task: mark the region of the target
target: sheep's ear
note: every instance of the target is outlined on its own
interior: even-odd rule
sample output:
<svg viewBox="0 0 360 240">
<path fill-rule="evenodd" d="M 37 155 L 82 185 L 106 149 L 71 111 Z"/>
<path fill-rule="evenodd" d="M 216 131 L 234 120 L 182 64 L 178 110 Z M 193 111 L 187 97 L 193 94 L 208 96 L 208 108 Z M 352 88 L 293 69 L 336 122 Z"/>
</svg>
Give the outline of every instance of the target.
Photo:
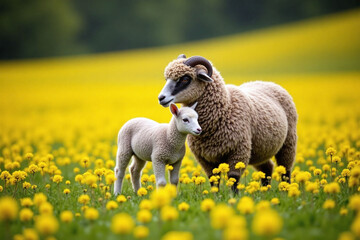
<svg viewBox="0 0 360 240">
<path fill-rule="evenodd" d="M 196 106 L 197 106 L 198 102 L 195 102 L 192 106 L 188 106 L 192 109 L 195 110 Z"/>
<path fill-rule="evenodd" d="M 171 103 L 170 105 L 170 109 L 171 113 L 175 116 L 178 116 L 179 111 L 177 106 L 175 104 Z"/>
<path fill-rule="evenodd" d="M 202 71 L 197 74 L 197 78 L 205 82 L 213 82 L 214 80 L 205 73 Z"/>
</svg>

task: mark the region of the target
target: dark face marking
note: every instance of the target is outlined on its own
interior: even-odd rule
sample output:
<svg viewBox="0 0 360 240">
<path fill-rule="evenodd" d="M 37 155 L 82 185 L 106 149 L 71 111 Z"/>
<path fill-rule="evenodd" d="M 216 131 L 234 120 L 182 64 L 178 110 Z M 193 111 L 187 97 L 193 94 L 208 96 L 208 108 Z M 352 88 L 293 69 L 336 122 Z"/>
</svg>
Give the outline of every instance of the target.
<svg viewBox="0 0 360 240">
<path fill-rule="evenodd" d="M 175 96 L 178 93 L 187 88 L 190 84 L 192 80 L 192 79 L 189 75 L 185 75 L 181 77 L 180 77 L 178 81 L 177 81 L 174 89 L 171 94 L 171 95 Z"/>
</svg>

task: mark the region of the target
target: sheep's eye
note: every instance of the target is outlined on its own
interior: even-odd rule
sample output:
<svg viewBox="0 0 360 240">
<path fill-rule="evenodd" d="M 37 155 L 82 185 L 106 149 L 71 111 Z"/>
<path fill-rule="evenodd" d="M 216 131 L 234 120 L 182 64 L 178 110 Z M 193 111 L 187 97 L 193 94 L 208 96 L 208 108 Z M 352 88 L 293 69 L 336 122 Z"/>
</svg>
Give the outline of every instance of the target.
<svg viewBox="0 0 360 240">
<path fill-rule="evenodd" d="M 186 117 L 185 119 L 184 117 L 183 122 L 188 123 L 189 123 L 189 121 Z"/>
<path fill-rule="evenodd" d="M 190 76 L 186 75 L 185 75 L 181 77 L 180 76 L 180 80 L 179 78 L 180 82 L 184 83 L 188 83 L 191 79 Z"/>
</svg>

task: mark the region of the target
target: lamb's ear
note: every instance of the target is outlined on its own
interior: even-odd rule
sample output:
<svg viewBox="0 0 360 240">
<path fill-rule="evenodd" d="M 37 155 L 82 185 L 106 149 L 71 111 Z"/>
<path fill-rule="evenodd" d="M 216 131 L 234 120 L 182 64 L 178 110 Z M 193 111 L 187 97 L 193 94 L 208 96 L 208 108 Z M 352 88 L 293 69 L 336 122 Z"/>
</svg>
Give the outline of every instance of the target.
<svg viewBox="0 0 360 240">
<path fill-rule="evenodd" d="M 201 71 L 199 73 L 198 71 L 197 78 L 199 79 L 206 82 L 213 82 L 214 80 L 205 73 L 206 72 Z"/>
<path fill-rule="evenodd" d="M 195 110 L 196 106 L 197 106 L 198 102 L 195 102 L 192 106 L 188 106 L 192 109 Z"/>
<path fill-rule="evenodd" d="M 179 111 L 177 106 L 175 104 L 171 103 L 170 105 L 170 109 L 171 113 L 175 116 L 178 116 Z"/>
</svg>

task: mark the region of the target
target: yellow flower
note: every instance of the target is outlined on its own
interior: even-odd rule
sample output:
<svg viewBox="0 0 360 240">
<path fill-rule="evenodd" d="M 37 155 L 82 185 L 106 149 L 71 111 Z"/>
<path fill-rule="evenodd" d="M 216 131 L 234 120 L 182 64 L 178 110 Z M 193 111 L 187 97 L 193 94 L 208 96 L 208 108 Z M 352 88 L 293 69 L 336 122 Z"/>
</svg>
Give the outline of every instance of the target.
<svg viewBox="0 0 360 240">
<path fill-rule="evenodd" d="M 39 212 L 42 214 L 52 214 L 53 212 L 53 207 L 49 202 L 45 202 L 41 204 L 39 208 Z"/>
<path fill-rule="evenodd" d="M 152 215 L 150 211 L 146 209 L 143 209 L 137 212 L 137 220 L 142 223 L 147 223 L 151 221 L 152 217 Z"/>
<path fill-rule="evenodd" d="M 210 192 L 213 193 L 217 193 L 219 190 L 219 188 L 214 186 L 212 188 L 211 186 Z"/>
<path fill-rule="evenodd" d="M 200 207 L 202 211 L 207 212 L 208 212 L 214 208 L 215 204 L 215 203 L 212 199 L 208 198 L 206 199 L 204 199 L 201 203 Z"/>
<path fill-rule="evenodd" d="M 239 162 L 235 165 L 235 169 L 244 169 L 246 167 L 244 163 L 243 162 Z"/>
<path fill-rule="evenodd" d="M 86 209 L 85 214 L 84 212 L 84 217 L 89 220 L 95 220 L 99 217 L 99 213 L 97 209 L 91 207 L 91 208 Z"/>
<path fill-rule="evenodd" d="M 70 193 L 70 189 L 64 189 L 63 193 L 67 195 Z"/>
<path fill-rule="evenodd" d="M 323 208 L 326 209 L 333 209 L 335 206 L 335 201 L 331 199 L 327 199 L 323 204 Z"/>
<path fill-rule="evenodd" d="M 338 238 L 338 240 L 355 240 L 355 236 L 350 232 L 344 232 L 340 234 Z"/>
<path fill-rule="evenodd" d="M 291 197 L 296 197 L 300 195 L 301 193 L 299 189 L 297 189 L 299 188 L 293 185 L 292 185 L 290 186 L 289 187 L 288 192 L 288 196 Z"/>
<path fill-rule="evenodd" d="M 195 182 L 196 185 L 200 185 L 204 183 L 206 182 L 204 181 L 206 181 L 204 177 L 200 176 L 198 177 L 196 177 Z"/>
<path fill-rule="evenodd" d="M 109 210 L 113 210 L 117 208 L 118 208 L 118 206 L 117 202 L 113 201 L 109 201 L 106 205 L 106 209 Z"/>
<path fill-rule="evenodd" d="M 28 189 L 32 186 L 31 185 L 30 183 L 25 181 L 23 184 L 23 189 Z"/>
<path fill-rule="evenodd" d="M 37 217 L 35 221 L 35 226 L 38 231 L 39 232 L 44 235 L 49 235 L 53 234 L 57 232 L 59 227 L 59 224 L 57 220 L 54 216 L 50 215 L 41 215 Z"/>
<path fill-rule="evenodd" d="M 20 220 L 24 222 L 26 221 L 30 221 L 33 217 L 34 214 L 33 213 L 29 208 L 24 208 L 20 210 L 19 216 Z"/>
<path fill-rule="evenodd" d="M 120 203 L 126 202 L 127 200 L 125 196 L 123 195 L 119 195 L 118 197 L 117 195 L 116 201 Z"/>
<path fill-rule="evenodd" d="M 210 213 L 211 223 L 212 227 L 215 229 L 224 229 L 228 225 L 231 218 L 234 214 L 234 212 L 232 208 L 224 204 L 220 204 L 216 206 L 215 206 Z"/>
<path fill-rule="evenodd" d="M 209 193 L 208 190 L 204 190 L 202 193 L 203 195 L 207 195 Z"/>
<path fill-rule="evenodd" d="M 334 148 L 330 147 L 328 149 L 327 147 L 326 154 L 326 155 L 330 156 L 334 156 L 332 155 L 336 154 L 336 150 Z"/>
<path fill-rule="evenodd" d="M 272 198 L 270 202 L 272 203 L 270 204 L 277 205 L 280 203 L 280 200 L 277 198 Z"/>
<path fill-rule="evenodd" d="M 4 191 L 3 190 L 3 186 L 0 185 L 0 192 Z"/>
<path fill-rule="evenodd" d="M 53 180 L 53 182 L 58 184 L 63 181 L 63 177 L 60 175 L 54 175 Z"/>
<path fill-rule="evenodd" d="M 295 177 L 296 182 L 302 183 L 300 182 L 304 183 L 309 180 L 310 180 L 311 176 L 311 174 L 309 172 L 305 171 L 300 171 L 300 173 L 299 171 Z"/>
<path fill-rule="evenodd" d="M 245 196 L 241 198 L 237 206 L 237 209 L 243 214 L 250 214 L 254 212 L 254 202 L 252 198 L 247 196 Z"/>
<path fill-rule="evenodd" d="M 349 207 L 354 210 L 359 212 L 360 210 L 360 195 L 356 194 L 357 195 L 352 195 L 350 198 L 349 203 Z"/>
<path fill-rule="evenodd" d="M 31 198 L 23 198 L 21 199 L 20 200 L 21 206 L 25 207 L 29 207 L 33 205 L 33 200 L 32 202 Z"/>
<path fill-rule="evenodd" d="M 255 209 L 256 207 L 256 211 L 261 211 L 266 210 L 270 208 L 270 202 L 266 200 L 261 200 L 257 205 L 256 203 Z"/>
<path fill-rule="evenodd" d="M 285 167 L 280 165 L 281 166 L 277 166 L 275 169 L 275 172 L 279 174 L 280 175 L 282 175 L 286 173 L 286 171 Z"/>
<path fill-rule="evenodd" d="M 324 192 L 327 193 L 333 194 L 341 192 L 340 191 L 340 186 L 337 182 L 334 182 L 330 183 L 324 186 Z"/>
<path fill-rule="evenodd" d="M 147 191 L 144 187 L 142 187 L 137 191 L 137 195 L 139 196 L 143 196 L 147 195 L 148 192 Z"/>
<path fill-rule="evenodd" d="M 229 164 L 225 163 L 220 163 L 218 168 L 221 173 L 226 173 L 230 171 Z"/>
<path fill-rule="evenodd" d="M 18 210 L 18 206 L 17 202 L 13 198 L 6 196 L 1 198 L 0 199 L 0 221 L 13 220 L 15 220 L 17 216 Z"/>
<path fill-rule="evenodd" d="M 89 203 L 90 201 L 90 197 L 88 195 L 84 194 L 82 195 L 78 198 L 78 202 L 85 205 Z"/>
<path fill-rule="evenodd" d="M 170 203 L 171 201 L 171 197 L 169 192 L 164 188 L 160 188 L 155 191 L 152 192 L 150 196 L 150 200 L 152 201 L 152 204 L 154 208 L 160 208 Z"/>
<path fill-rule="evenodd" d="M 107 174 L 105 178 L 105 179 L 107 185 L 112 185 L 115 181 L 116 179 L 114 175 L 112 174 Z"/>
<path fill-rule="evenodd" d="M 233 205 L 238 201 L 234 198 L 230 198 L 228 201 L 228 204 Z"/>
<path fill-rule="evenodd" d="M 149 233 L 149 229 L 147 227 L 143 226 L 137 226 L 136 228 L 135 226 L 134 233 L 134 237 L 138 239 L 142 239 L 148 237 Z"/>
<path fill-rule="evenodd" d="M 139 205 L 139 208 L 142 209 L 151 210 L 153 207 L 153 205 L 151 201 L 147 199 L 145 199 L 141 201 Z"/>
<path fill-rule="evenodd" d="M 177 219 L 179 214 L 178 213 L 176 209 L 176 208 L 167 205 L 167 206 L 162 207 L 161 210 L 160 215 L 162 220 L 165 221 L 170 221 L 175 220 Z"/>
<path fill-rule="evenodd" d="M 132 231 L 135 225 L 135 224 L 131 216 L 125 213 L 118 213 L 120 214 L 116 214 L 112 219 L 111 224 L 111 229 L 113 233 L 118 234 L 130 234 Z"/>
<path fill-rule="evenodd" d="M 318 176 L 322 174 L 322 170 L 320 169 L 316 169 L 313 171 L 314 175 Z"/>
<path fill-rule="evenodd" d="M 319 193 L 319 184 L 316 182 L 307 182 L 305 188 L 306 191 L 315 194 Z"/>
<path fill-rule="evenodd" d="M 42 193 L 36 193 L 34 196 L 33 200 L 34 204 L 38 207 L 43 203 L 47 201 L 47 199 L 46 195 L 45 195 Z"/>
<path fill-rule="evenodd" d="M 38 240 L 39 238 L 38 234 L 37 233 L 34 229 L 28 228 L 27 228 L 23 230 L 23 235 L 19 235 L 21 236 L 21 239 L 28 240 Z M 15 240 L 15 236 L 14 239 Z"/>
<path fill-rule="evenodd" d="M 173 231 L 169 231 L 160 239 L 163 240 L 193 240 L 193 235 L 189 232 L 183 232 Z"/>
<path fill-rule="evenodd" d="M 65 184 L 68 185 L 70 185 L 72 183 L 68 180 L 66 180 Z"/>
<path fill-rule="evenodd" d="M 343 207 L 340 209 L 340 215 L 343 216 L 347 215 L 348 213 L 348 209 Z"/>
<path fill-rule="evenodd" d="M 72 221 L 73 217 L 73 213 L 70 211 L 66 210 L 66 211 L 61 212 L 60 217 L 61 221 L 65 223 L 68 223 Z"/>
<path fill-rule="evenodd" d="M 187 211 L 189 208 L 190 207 L 189 204 L 185 203 L 187 202 L 183 202 L 178 205 L 178 209 L 181 211 Z"/>
<path fill-rule="evenodd" d="M 352 224 L 351 225 L 351 231 L 356 235 L 354 236 L 360 237 L 360 216 L 358 215 L 357 215 L 354 220 Z"/>
<path fill-rule="evenodd" d="M 252 229 L 255 234 L 261 236 L 269 236 L 267 237 L 273 236 L 277 234 L 281 231 L 283 225 L 283 221 L 282 219 L 277 212 L 271 209 L 269 209 L 262 211 L 258 211 L 255 215 L 252 221 Z"/>
</svg>

